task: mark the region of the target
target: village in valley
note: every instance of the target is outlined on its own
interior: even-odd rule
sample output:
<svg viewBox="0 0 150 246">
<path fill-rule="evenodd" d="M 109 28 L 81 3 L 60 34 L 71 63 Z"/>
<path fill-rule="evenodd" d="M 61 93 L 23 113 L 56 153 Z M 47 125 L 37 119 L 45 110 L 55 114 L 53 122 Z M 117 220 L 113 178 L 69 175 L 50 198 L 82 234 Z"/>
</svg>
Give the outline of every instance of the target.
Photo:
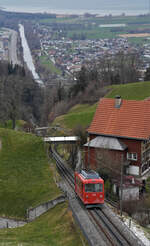
<svg viewBox="0 0 150 246">
<path fill-rule="evenodd" d="M 97 24 L 98 17 L 89 15 L 87 19 L 86 14 L 83 16 L 73 16 L 73 23 L 69 23 L 72 16 L 58 16 L 49 23 L 40 22 L 31 24 L 33 34 L 36 35 L 37 40 L 35 41 L 40 44 L 30 47 L 35 60 L 38 58 L 41 64 L 46 64 L 55 76 L 63 79 L 81 70 L 81 67 L 86 64 L 92 64 L 105 56 L 112 57 L 120 52 L 124 52 L 124 54 L 133 54 L 138 53 L 142 61 L 139 67 L 139 71 L 141 72 L 141 76 L 140 80 L 143 80 L 143 74 L 149 66 L 150 60 L 150 33 L 139 33 L 119 34 L 120 30 L 123 32 L 127 26 L 126 24 Z M 12 42 L 13 34 L 10 29 L 2 28 L 0 34 L 0 60 L 7 60 L 11 61 L 10 43 Z M 91 29 L 94 27 L 99 34 L 99 37 L 88 38 L 86 30 Z M 108 38 L 108 29 L 113 33 L 118 32 L 118 35 Z M 131 39 L 144 40 L 143 42 L 131 42 Z M 71 35 L 67 33 L 66 29 L 69 25 Z M 62 18 L 66 18 L 66 22 L 61 23 Z M 111 18 L 106 17 L 106 22 L 111 20 Z M 80 28 L 80 20 L 82 24 Z M 105 36 L 102 39 L 101 36 Z"/>
<path fill-rule="evenodd" d="M 52 62 L 60 71 L 63 76 L 72 74 L 79 71 L 84 64 L 92 63 L 92 61 L 97 61 L 107 55 L 111 57 L 120 52 L 128 53 L 133 54 L 138 53 L 142 60 L 142 64 L 139 68 L 141 71 L 141 76 L 146 69 L 149 65 L 150 59 L 150 45 L 149 38 L 150 34 L 139 36 L 139 34 L 132 36 L 139 37 L 145 37 L 145 41 L 142 45 L 138 45 L 128 41 L 128 36 L 124 35 L 118 35 L 118 37 L 112 38 L 99 38 L 89 39 L 85 37 L 84 33 L 81 33 L 78 38 L 78 35 L 72 34 L 72 37 L 67 37 L 65 31 L 61 30 L 61 25 L 59 28 L 56 24 L 56 31 L 54 23 L 51 28 L 49 25 L 37 24 L 39 25 L 34 25 L 34 31 L 40 39 L 40 49 L 36 54 L 44 60 Z M 106 29 L 106 33 L 108 27 L 114 28 L 119 28 L 121 25 L 108 25 L 99 26 L 99 32 L 101 32 L 101 28 Z"/>
</svg>

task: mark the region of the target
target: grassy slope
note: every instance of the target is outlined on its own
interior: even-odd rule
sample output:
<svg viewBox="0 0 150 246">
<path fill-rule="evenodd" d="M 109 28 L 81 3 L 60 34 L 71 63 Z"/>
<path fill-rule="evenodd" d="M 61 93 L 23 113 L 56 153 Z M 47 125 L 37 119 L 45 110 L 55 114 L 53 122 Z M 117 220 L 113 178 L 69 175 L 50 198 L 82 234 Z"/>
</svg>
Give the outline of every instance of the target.
<svg viewBox="0 0 150 246">
<path fill-rule="evenodd" d="M 0 129 L 0 139 L 2 143 L 2 147 L 0 151 L 0 211 L 0 215 L 24 218 L 27 208 L 34 206 L 40 203 L 51 199 L 57 196 L 60 192 L 55 185 L 53 179 L 53 175 L 48 164 L 48 161 L 45 153 L 43 140 L 39 138 L 30 134 L 26 134 L 19 132 L 11 131 L 13 130 Z"/>
<path fill-rule="evenodd" d="M 107 95 L 105 96 L 108 97 L 113 98 L 117 95 L 119 95 L 123 98 L 129 100 L 142 100 L 146 98 L 150 97 L 150 82 L 136 82 L 138 83 L 133 83 L 121 85 L 118 85 L 112 86 L 112 91 Z"/>
<path fill-rule="evenodd" d="M 68 203 L 64 204 L 61 204 L 52 209 L 48 212 L 41 216 L 33 222 L 28 224 L 21 228 L 11 229 L 4 229 L 0 230 L 0 246 L 19 246 L 17 245 L 26 246 L 71 246 L 82 245 L 82 237 L 79 231 L 75 225 L 73 221 L 71 212 L 68 211 Z M 88 244 L 83 244 L 86 245 Z"/>
<path fill-rule="evenodd" d="M 31 207 L 43 202 L 54 198 L 60 194 L 60 190 L 55 185 L 53 177 L 53 168 L 49 166 L 47 156 L 46 158 L 46 153 L 42 139 L 33 135 L 0 128 L 0 139 L 1 143 L 0 154 L 0 216 L 2 215 L 19 218 L 24 218 L 27 208 Z M 0 246 L 16 246 L 20 245 L 25 246 L 45 246 L 54 245 L 69 246 L 82 245 L 83 237 L 80 232 L 74 224 L 71 212 L 69 212 L 67 203 L 62 203 L 41 216 L 31 223 L 19 228 L 13 229 L 0 229 Z"/>
<path fill-rule="evenodd" d="M 96 109 L 97 104 L 91 105 L 86 104 L 84 105 L 77 105 L 74 107 L 66 114 L 57 118 L 54 122 L 54 125 L 59 123 L 62 127 L 68 128 L 70 129 L 75 127 L 78 125 L 82 125 L 83 127 L 87 127 L 89 126 L 91 122 Z M 107 93 L 106 97 L 113 98 L 117 95 L 119 95 L 123 98 L 129 100 L 142 100 L 150 96 L 150 82 L 136 82 L 138 83 L 133 83 L 121 85 L 115 85 L 111 87 L 112 91 L 108 94 Z"/>
<path fill-rule="evenodd" d="M 55 124 L 54 125 L 59 123 L 62 127 L 72 129 L 79 125 L 80 125 L 84 127 L 88 126 L 90 123 L 94 113 L 96 109 L 97 104 L 91 105 L 85 104 L 83 105 L 77 105 L 74 107 L 66 114 L 57 118 L 56 119 L 53 124 Z"/>
<path fill-rule="evenodd" d="M 12 120 L 8 120 L 7 123 L 6 121 L 4 125 L 4 123 L 0 123 L 0 128 L 12 129 Z M 25 121 L 21 120 L 17 120 L 16 123 L 16 128 L 20 129 L 24 127 L 23 126 L 25 123 Z"/>
</svg>

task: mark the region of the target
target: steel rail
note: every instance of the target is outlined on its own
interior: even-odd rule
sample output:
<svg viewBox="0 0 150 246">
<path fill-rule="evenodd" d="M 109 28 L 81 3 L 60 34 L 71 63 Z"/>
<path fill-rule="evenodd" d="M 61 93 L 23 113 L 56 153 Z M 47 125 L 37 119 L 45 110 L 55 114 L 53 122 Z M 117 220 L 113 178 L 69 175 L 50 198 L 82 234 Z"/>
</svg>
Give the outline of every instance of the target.
<svg viewBox="0 0 150 246">
<path fill-rule="evenodd" d="M 107 233 L 109 232 L 104 229 L 104 226 L 102 226 L 98 219 L 97 219 L 93 213 L 93 211 L 89 210 L 88 211 L 88 212 L 93 219 L 95 223 L 96 223 L 98 227 L 103 233 L 108 240 L 112 246 L 116 246 L 117 245 L 113 243 L 115 242 L 113 242 L 111 237 L 109 233 Z"/>
<path fill-rule="evenodd" d="M 124 235 L 121 231 L 114 223 L 108 215 L 105 214 L 103 210 L 100 210 L 94 209 L 94 212 L 95 214 L 99 219 L 107 228 L 110 234 L 110 236 L 113 243 L 115 239 L 116 240 L 116 244 L 114 245 L 119 245 L 123 246 L 127 245 L 129 246 L 133 246 L 131 242 L 129 242 L 128 238 L 124 236 Z"/>
<path fill-rule="evenodd" d="M 60 157 L 55 151 L 52 151 L 52 155 L 56 162 L 57 167 L 61 173 L 61 174 L 67 181 L 73 190 L 74 190 L 74 186 L 73 183 L 74 185 L 74 180 L 72 175 L 69 171 L 65 166 Z"/>
<path fill-rule="evenodd" d="M 103 209 L 101 212 L 107 220 L 110 224 L 111 225 L 116 229 L 116 233 L 119 233 L 122 243 L 124 240 L 126 241 L 128 245 L 132 246 L 132 244 L 120 229 L 121 228 L 118 228 L 115 224 L 115 228 L 114 225 L 114 224 L 108 215 Z M 96 214 L 99 216 L 98 212 L 99 214 L 100 212 L 100 211 L 96 211 Z"/>
</svg>

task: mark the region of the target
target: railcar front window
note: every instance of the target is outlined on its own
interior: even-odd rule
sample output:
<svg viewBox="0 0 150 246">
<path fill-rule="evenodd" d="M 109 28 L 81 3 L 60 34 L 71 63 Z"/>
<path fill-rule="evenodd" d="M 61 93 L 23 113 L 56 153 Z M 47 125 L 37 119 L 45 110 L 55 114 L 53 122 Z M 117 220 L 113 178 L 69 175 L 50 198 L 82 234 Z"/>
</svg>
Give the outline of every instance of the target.
<svg viewBox="0 0 150 246">
<path fill-rule="evenodd" d="M 99 183 L 95 183 L 97 184 L 85 184 L 85 192 L 102 192 L 103 190 L 103 185 Z"/>
</svg>

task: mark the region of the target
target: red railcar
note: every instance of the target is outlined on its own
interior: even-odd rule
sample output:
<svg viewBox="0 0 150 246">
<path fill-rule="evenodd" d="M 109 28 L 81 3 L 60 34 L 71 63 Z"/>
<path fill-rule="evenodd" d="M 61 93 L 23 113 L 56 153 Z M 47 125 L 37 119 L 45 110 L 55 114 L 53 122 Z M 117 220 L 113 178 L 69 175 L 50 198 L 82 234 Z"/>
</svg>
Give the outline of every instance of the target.
<svg viewBox="0 0 150 246">
<path fill-rule="evenodd" d="M 82 201 L 86 207 L 101 207 L 104 202 L 104 180 L 100 177 L 98 173 L 92 170 L 88 171 L 86 170 L 82 170 L 79 172 L 75 172 L 75 191 L 77 195 Z"/>
</svg>

